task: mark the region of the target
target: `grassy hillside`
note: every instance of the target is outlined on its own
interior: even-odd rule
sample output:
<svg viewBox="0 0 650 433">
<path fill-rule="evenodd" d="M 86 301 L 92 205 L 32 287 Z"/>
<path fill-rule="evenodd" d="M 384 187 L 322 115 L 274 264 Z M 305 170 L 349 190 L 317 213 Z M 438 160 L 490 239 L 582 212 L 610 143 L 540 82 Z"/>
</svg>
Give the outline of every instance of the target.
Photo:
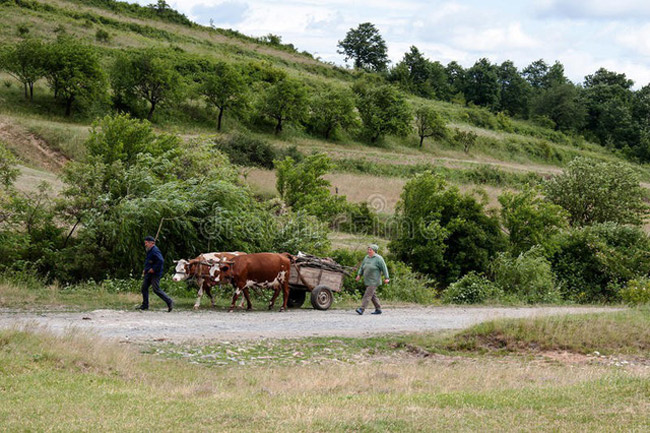
<svg viewBox="0 0 650 433">
<path fill-rule="evenodd" d="M 409 96 L 412 105 L 429 104 L 439 112 L 450 128 L 477 133 L 477 143 L 467 152 L 446 140 L 426 139 L 423 149 L 418 147 L 418 138 L 414 133 L 405 138 L 387 137 L 377 146 L 371 147 L 352 133 L 344 133 L 332 141 L 322 140 L 295 128 L 289 128 L 278 137 L 262 131 L 252 132 L 279 148 L 295 145 L 301 153 L 326 152 L 335 162 L 335 173 L 330 178 L 334 187 L 354 201 L 364 201 L 377 194 L 382 195 L 381 211 L 392 213 L 406 178 L 426 169 L 436 170 L 468 192 L 478 187 L 487 189 L 490 206 L 498 206 L 496 198 L 504 188 L 517 188 L 529 181 L 536 181 L 560 171 L 566 163 L 577 156 L 587 156 L 602 160 L 620 160 L 619 156 L 598 145 L 524 121 L 499 118 L 484 109 Z M 114 3 L 98 0 L 0 1 L 0 38 L 8 42 L 20 40 L 19 27 L 29 35 L 51 40 L 64 33 L 99 49 L 103 65 L 108 66 L 121 49 L 139 47 L 171 47 L 179 52 L 232 63 L 260 62 L 278 68 L 313 86 L 325 83 L 349 86 L 358 76 L 354 72 L 318 61 L 308 54 L 295 51 L 292 46 L 266 43 L 229 30 L 215 29 L 186 22 L 179 16 L 157 18 L 144 8 L 117 8 Z M 90 112 L 66 118 L 43 79 L 36 83 L 34 102 L 24 100 L 22 86 L 5 74 L 0 74 L 0 138 L 28 167 L 56 172 L 66 160 L 78 158 L 84 154 L 83 144 L 95 114 Z M 214 119 L 204 113 L 203 102 L 195 98 L 153 119 L 157 129 L 176 132 L 187 138 L 199 135 L 215 134 Z M 275 194 L 274 174 L 254 169 L 247 171 L 246 180 L 263 195 Z M 244 127 L 237 119 L 226 119 L 224 135 Z M 650 181 L 650 170 L 642 166 L 635 166 L 645 181 Z M 100 42 L 95 38 L 98 30 L 109 32 L 108 40 Z M 22 186 L 36 185 L 33 181 Z"/>
</svg>

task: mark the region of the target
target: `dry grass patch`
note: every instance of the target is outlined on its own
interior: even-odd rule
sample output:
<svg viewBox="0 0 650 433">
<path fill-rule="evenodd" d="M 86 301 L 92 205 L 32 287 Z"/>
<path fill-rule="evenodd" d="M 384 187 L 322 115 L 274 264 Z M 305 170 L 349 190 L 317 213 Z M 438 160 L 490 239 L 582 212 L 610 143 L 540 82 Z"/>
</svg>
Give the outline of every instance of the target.
<svg viewBox="0 0 650 433">
<path fill-rule="evenodd" d="M 648 372 L 587 365 L 577 367 L 545 363 L 532 365 L 523 358 L 483 358 L 447 360 L 434 359 L 420 360 L 403 356 L 360 359 L 358 363 L 349 365 L 308 365 L 214 368 L 135 353 L 127 347 L 74 334 L 58 338 L 45 332 L 0 331 L 0 389 L 9 390 L 0 410 L 6 431 L 130 431 L 203 432 L 213 431 L 242 432 L 337 432 L 360 431 L 372 432 L 465 431 L 640 431 L 648 427 L 647 412 L 650 407 L 650 391 Z"/>
</svg>

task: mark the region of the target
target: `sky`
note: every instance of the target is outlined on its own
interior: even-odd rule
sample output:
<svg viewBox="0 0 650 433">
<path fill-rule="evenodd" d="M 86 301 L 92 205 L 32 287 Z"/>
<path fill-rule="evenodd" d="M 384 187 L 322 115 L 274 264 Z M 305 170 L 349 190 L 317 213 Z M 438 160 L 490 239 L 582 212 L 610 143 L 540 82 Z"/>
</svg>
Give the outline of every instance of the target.
<svg viewBox="0 0 650 433">
<path fill-rule="evenodd" d="M 484 56 L 496 64 L 511 59 L 520 70 L 539 58 L 550 64 L 558 61 L 564 65 L 566 74 L 574 83 L 582 83 L 586 75 L 593 73 L 601 67 L 623 74 L 634 81 L 637 89 L 650 83 L 650 0 L 524 0 L 516 1 L 494 0 L 459 0 L 453 1 L 431 0 L 281 0 L 167 0 L 168 4 L 198 23 L 208 25 L 212 19 L 215 26 L 237 30 L 249 36 L 280 35 L 284 43 L 291 43 L 301 51 L 306 50 L 322 60 L 345 66 L 344 57 L 337 53 L 337 45 L 349 30 L 364 22 L 374 23 L 387 44 L 389 58 L 394 66 L 414 44 L 428 59 L 445 64 L 455 60 L 466 68 Z M 141 4 L 153 4 L 154 0 L 134 0 Z"/>
</svg>

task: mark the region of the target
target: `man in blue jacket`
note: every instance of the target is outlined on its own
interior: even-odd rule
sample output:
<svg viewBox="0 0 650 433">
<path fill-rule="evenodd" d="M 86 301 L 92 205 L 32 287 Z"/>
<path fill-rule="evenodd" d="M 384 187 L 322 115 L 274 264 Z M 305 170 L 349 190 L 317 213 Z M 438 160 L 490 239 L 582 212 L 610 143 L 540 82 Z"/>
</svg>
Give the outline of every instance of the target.
<svg viewBox="0 0 650 433">
<path fill-rule="evenodd" d="M 142 289 L 143 303 L 136 309 L 143 310 L 148 310 L 149 306 L 149 286 L 153 286 L 153 292 L 157 295 L 167 304 L 168 312 L 171 312 L 173 308 L 173 301 L 165 292 L 160 289 L 160 279 L 163 273 L 164 259 L 160 251 L 155 244 L 155 239 L 148 235 L 144 240 L 145 248 L 147 252 L 144 264 Z"/>
</svg>

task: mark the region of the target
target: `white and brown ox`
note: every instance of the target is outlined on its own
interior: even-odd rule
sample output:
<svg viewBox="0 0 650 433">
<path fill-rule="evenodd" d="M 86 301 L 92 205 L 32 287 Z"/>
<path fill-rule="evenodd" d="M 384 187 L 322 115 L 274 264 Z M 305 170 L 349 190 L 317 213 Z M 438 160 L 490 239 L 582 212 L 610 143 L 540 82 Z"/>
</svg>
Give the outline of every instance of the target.
<svg viewBox="0 0 650 433">
<path fill-rule="evenodd" d="M 243 291 L 247 304 L 247 310 L 253 309 L 248 290 L 253 287 L 271 288 L 275 291 L 268 307 L 270 311 L 273 307 L 281 288 L 283 293 L 283 304 L 279 311 L 286 311 L 289 294 L 289 288 L 290 266 L 293 259 L 289 254 L 267 253 L 257 253 L 237 256 L 213 266 L 211 272 L 215 277 L 219 275 L 221 281 L 228 280 L 233 286 L 235 290 L 229 311 L 233 311 L 238 297 Z"/>
<path fill-rule="evenodd" d="M 211 267 L 238 256 L 246 254 L 241 252 L 215 252 L 211 253 L 204 253 L 193 259 L 189 260 L 182 259 L 176 262 L 175 273 L 173 277 L 173 281 L 182 281 L 191 278 L 195 279 L 198 286 L 198 296 L 193 308 L 198 310 L 204 291 L 210 298 L 212 307 L 215 307 L 215 299 L 210 289 L 216 285 L 224 283 L 220 279 L 220 275 L 211 275 L 210 271 Z"/>
</svg>

